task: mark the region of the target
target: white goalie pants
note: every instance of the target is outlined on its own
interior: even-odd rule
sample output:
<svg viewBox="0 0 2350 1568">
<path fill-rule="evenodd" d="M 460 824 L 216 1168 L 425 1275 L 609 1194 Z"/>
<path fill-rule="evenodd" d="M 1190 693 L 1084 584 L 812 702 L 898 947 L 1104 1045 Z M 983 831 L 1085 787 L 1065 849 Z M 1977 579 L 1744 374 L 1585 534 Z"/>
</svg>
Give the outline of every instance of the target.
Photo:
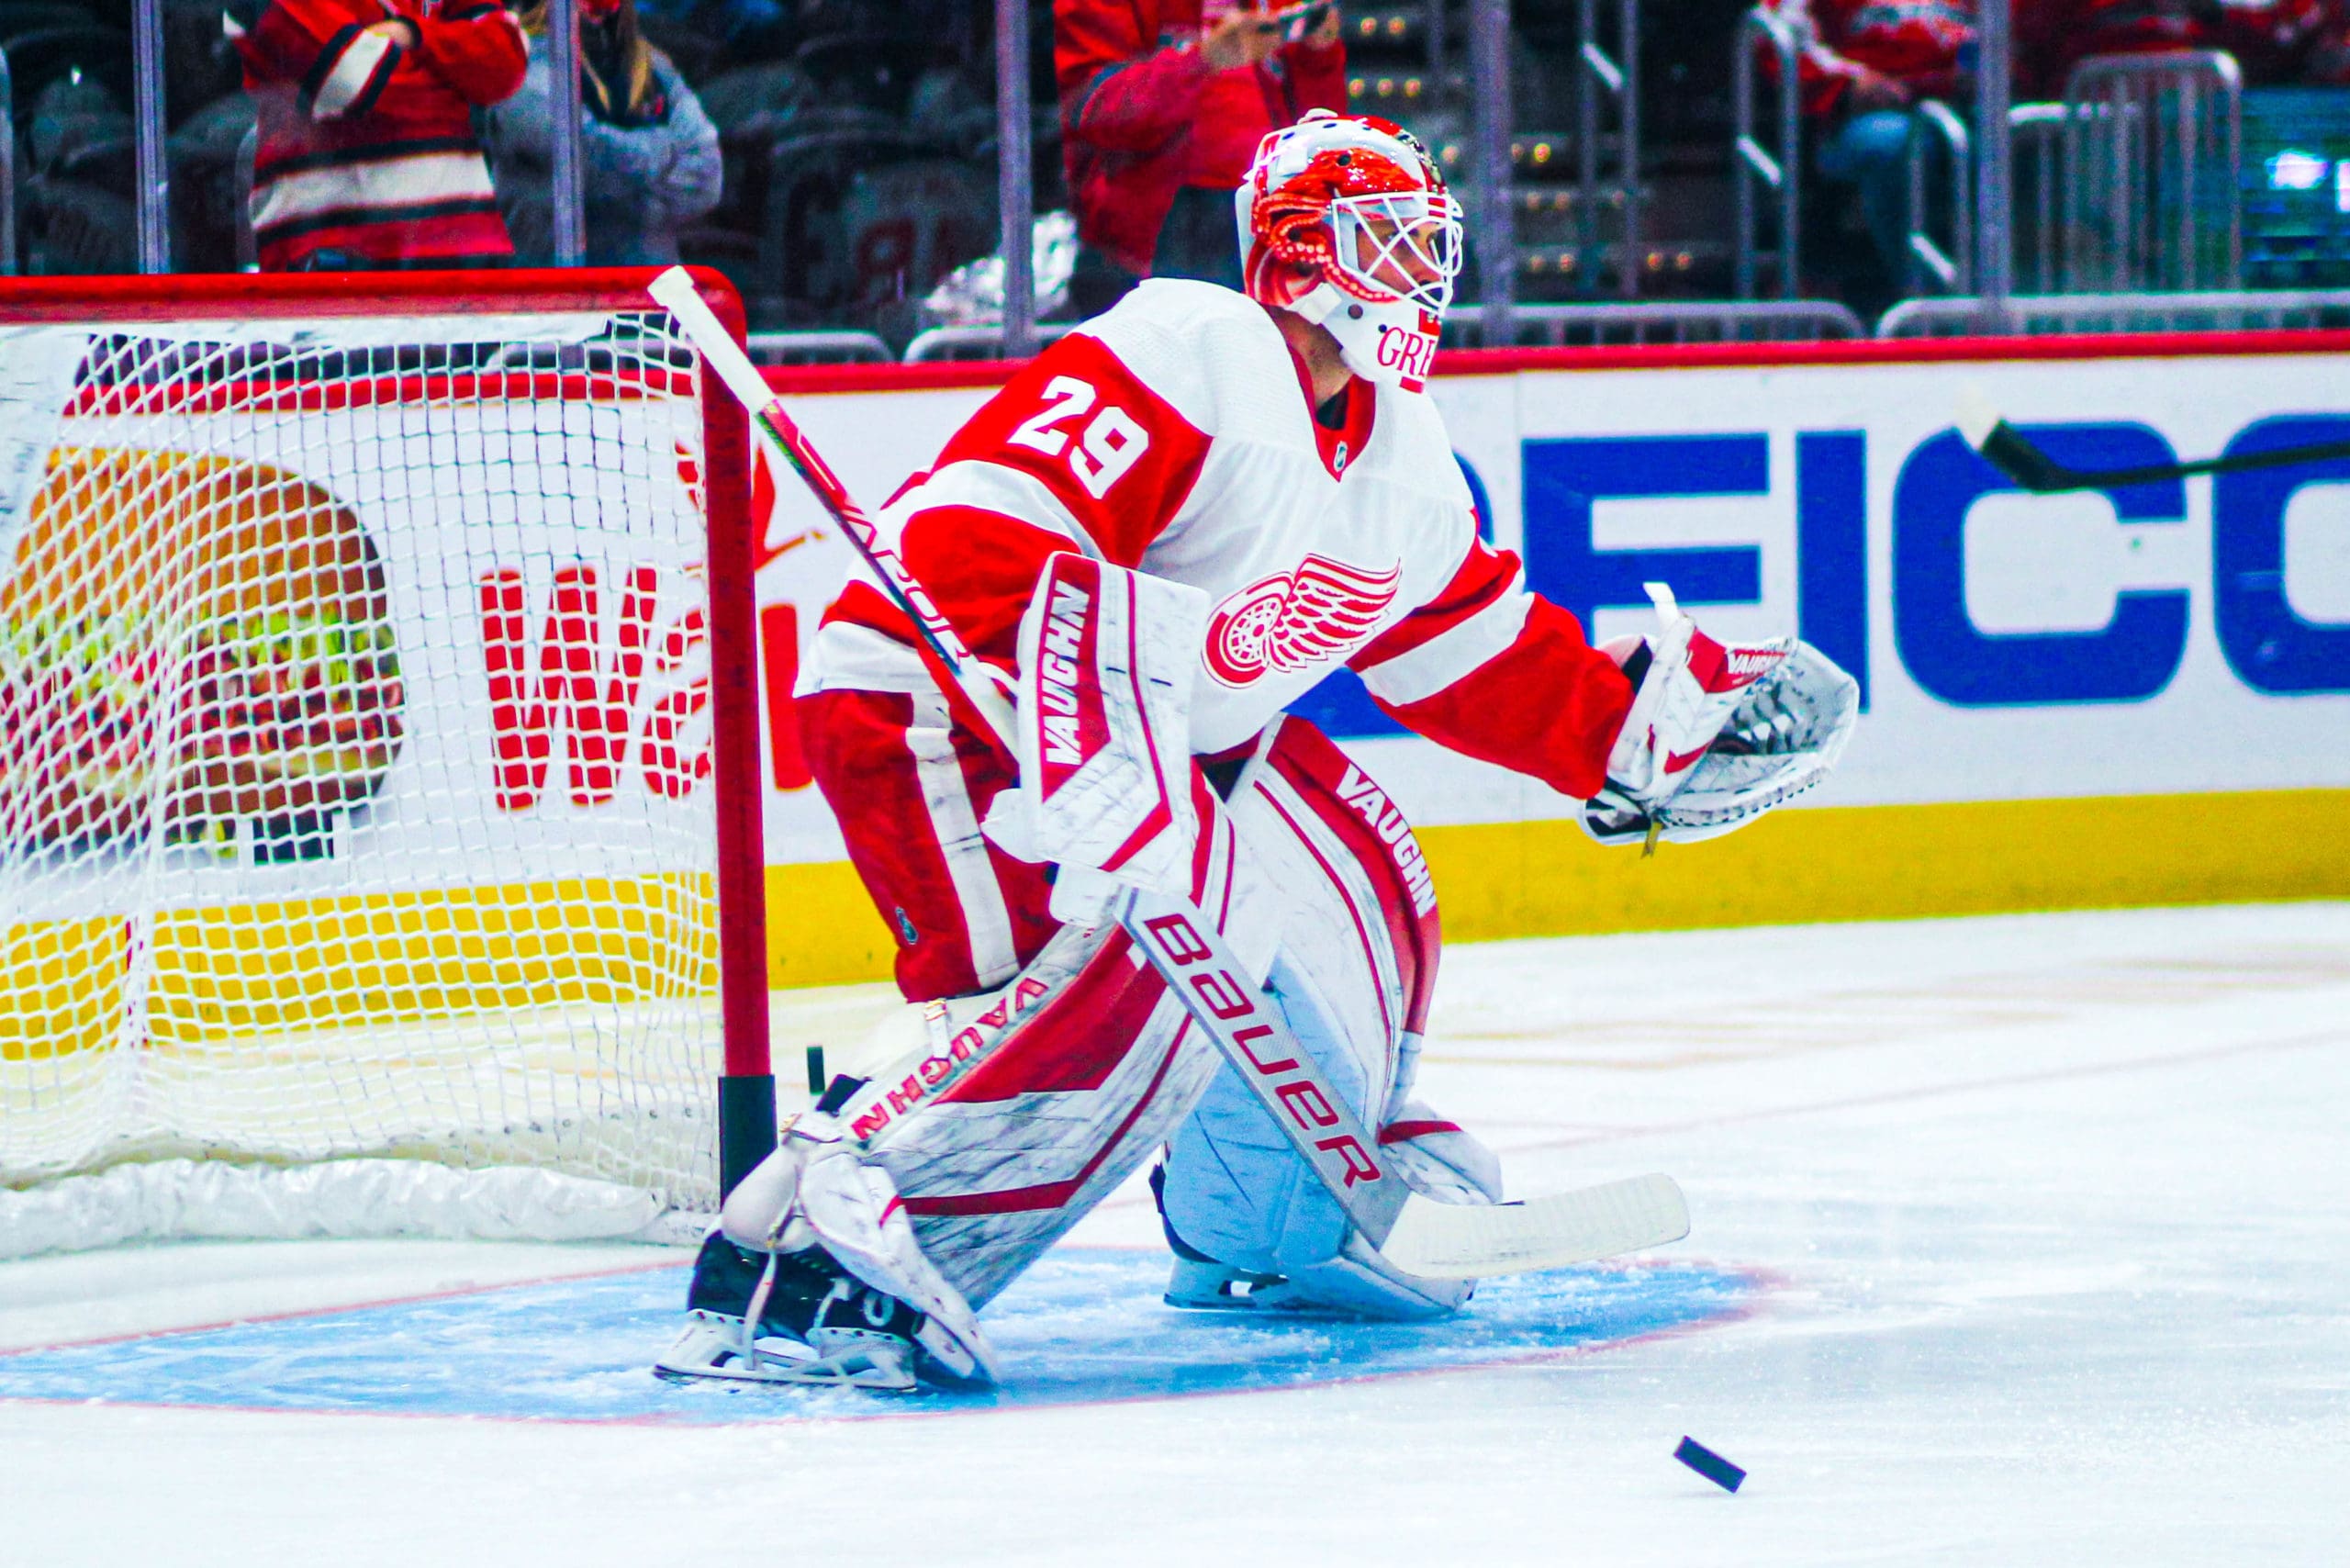
<svg viewBox="0 0 2350 1568">
<path fill-rule="evenodd" d="M 1009 983 L 989 993 L 908 1008 L 869 1055 L 870 1080 L 841 1114 L 894 1182 L 926 1255 L 975 1307 L 986 1303 L 1159 1148 L 1168 1150 L 1162 1199 L 1169 1224 L 1189 1248 L 1244 1272 L 1293 1276 L 1337 1259 L 1349 1239 L 1343 1214 L 1120 929 L 1064 926 Z M 1313 725 L 1290 718 L 1267 732 L 1229 787 L 1220 830 L 1203 834 L 1195 864 L 1197 902 L 1265 977 L 1296 1037 L 1384 1146 L 1459 1137 L 1459 1128 L 1404 1110 L 1435 975 L 1439 938 L 1433 890 L 1416 840 L 1385 795 Z M 1431 1311 L 1454 1305 L 1465 1290 L 1427 1303 Z"/>
</svg>

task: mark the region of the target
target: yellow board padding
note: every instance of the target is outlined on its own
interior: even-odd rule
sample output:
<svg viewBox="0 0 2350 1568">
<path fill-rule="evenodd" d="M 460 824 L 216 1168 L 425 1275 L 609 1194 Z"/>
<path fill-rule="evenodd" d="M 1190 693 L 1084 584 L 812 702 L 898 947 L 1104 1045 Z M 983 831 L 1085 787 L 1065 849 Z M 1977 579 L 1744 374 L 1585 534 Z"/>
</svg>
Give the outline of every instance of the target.
<svg viewBox="0 0 2350 1568">
<path fill-rule="evenodd" d="M 39 1059 L 106 1046 L 124 1007 L 124 923 L 118 917 L 20 924 L 0 927 L 0 1060 Z"/>
<path fill-rule="evenodd" d="M 865 982 L 890 978 L 898 942 L 875 909 L 853 867 L 845 862 L 769 865 L 767 868 L 767 926 L 770 987 L 778 989 Z"/>
<path fill-rule="evenodd" d="M 2147 795 L 1780 811 L 1726 837 L 1688 845 L 1662 845 L 1650 859 L 1634 848 L 1600 848 L 1570 822 L 1435 826 L 1418 832 L 1435 879 L 1447 940 L 1908 918 L 2131 906 L 2350 897 L 2350 789 L 2183 795 Z"/>
<path fill-rule="evenodd" d="M 1662 846 L 1654 857 L 1594 846 L 1570 821 L 1435 826 L 1418 832 L 1438 886 L 1446 936 L 1453 940 L 2167 904 L 2350 897 L 2350 789 L 1789 810 L 1707 844 Z M 706 877 L 548 881 L 166 912 L 154 924 L 156 963 L 141 1016 L 151 1045 L 708 991 L 715 986 L 717 953 Z M 28 1059 L 101 1047 L 122 1038 L 128 923 L 111 917 L 0 926 L 0 1059 Z M 897 944 L 846 863 L 767 868 L 768 979 L 777 989 L 888 980 Z"/>
<path fill-rule="evenodd" d="M 164 911 L 156 917 L 140 1032 L 151 1046 L 524 1010 L 535 1007 L 710 993 L 715 987 L 717 950 L 708 876 L 656 875 L 629 879 L 571 879 L 326 899 L 252 902 Z M 39 1058 L 119 1041 L 124 1027 L 124 978 L 134 931 L 118 917 L 81 922 L 21 923 L 6 928 L 0 950 L 0 1058 Z"/>
<path fill-rule="evenodd" d="M 1722 839 L 1662 846 L 1647 859 L 1635 848 L 1601 848 L 1570 821 L 1431 826 L 1416 830 L 1438 887 L 1444 935 L 1451 941 L 1773 924 L 1796 924 L 2166 904 L 2350 897 L 2350 789 L 1784 810 Z M 845 863 L 768 868 L 770 980 L 777 988 L 888 980 L 895 944 Z"/>
</svg>

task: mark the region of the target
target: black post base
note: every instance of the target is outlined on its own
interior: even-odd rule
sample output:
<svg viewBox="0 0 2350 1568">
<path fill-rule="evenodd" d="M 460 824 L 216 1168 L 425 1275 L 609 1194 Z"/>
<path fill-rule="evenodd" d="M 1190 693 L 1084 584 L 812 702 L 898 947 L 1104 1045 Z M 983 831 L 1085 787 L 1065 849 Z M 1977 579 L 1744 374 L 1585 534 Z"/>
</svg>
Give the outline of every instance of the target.
<svg viewBox="0 0 2350 1568">
<path fill-rule="evenodd" d="M 722 1200 L 777 1147 L 775 1081 L 772 1074 L 722 1076 L 719 1081 L 720 1179 Z"/>
</svg>

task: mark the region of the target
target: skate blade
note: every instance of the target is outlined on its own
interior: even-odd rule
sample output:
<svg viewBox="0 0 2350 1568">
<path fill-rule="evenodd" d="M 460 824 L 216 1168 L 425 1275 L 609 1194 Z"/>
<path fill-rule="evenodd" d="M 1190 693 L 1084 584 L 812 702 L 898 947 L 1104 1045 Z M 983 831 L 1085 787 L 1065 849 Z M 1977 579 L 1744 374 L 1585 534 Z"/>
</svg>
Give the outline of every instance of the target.
<svg viewBox="0 0 2350 1568">
<path fill-rule="evenodd" d="M 1266 1305 L 1253 1302 L 1245 1295 L 1208 1294 L 1181 1294 L 1169 1291 L 1162 1298 L 1165 1305 L 1181 1310 L 1231 1315 L 1260 1315 L 1270 1310 Z"/>
<path fill-rule="evenodd" d="M 750 1355 L 744 1352 L 738 1321 L 697 1311 L 670 1350 L 654 1363 L 655 1375 L 677 1383 L 706 1382 L 740 1385 L 787 1385 L 851 1387 L 883 1392 L 904 1392 L 915 1387 L 909 1350 L 880 1343 L 857 1343 L 831 1347 L 823 1354 L 798 1342 L 762 1337 Z"/>
<path fill-rule="evenodd" d="M 789 1357 L 763 1352 L 755 1363 L 732 1350 L 706 1361 L 688 1362 L 666 1359 L 654 1364 L 653 1371 L 657 1377 L 679 1383 L 713 1383 L 731 1385 L 848 1387 L 878 1392 L 901 1393 L 914 1390 L 917 1381 L 902 1363 L 861 1351 L 824 1357 Z"/>
<path fill-rule="evenodd" d="M 1244 1276 L 1219 1278 L 1212 1286 L 1186 1288 L 1182 1283 L 1171 1283 L 1161 1298 L 1166 1305 L 1183 1310 L 1234 1315 L 1262 1315 L 1278 1309 L 1275 1301 L 1266 1298 L 1266 1293 L 1273 1288 L 1271 1282 L 1254 1284 Z M 1243 1284 L 1251 1284 L 1249 1289 L 1237 1288 Z"/>
<path fill-rule="evenodd" d="M 1189 1295 L 1169 1292 L 1161 1297 L 1166 1305 L 1182 1310 L 1242 1316 L 1334 1322 L 1384 1321 L 1371 1315 L 1326 1303 L 1304 1299 L 1276 1286 L 1234 1295 Z"/>
</svg>

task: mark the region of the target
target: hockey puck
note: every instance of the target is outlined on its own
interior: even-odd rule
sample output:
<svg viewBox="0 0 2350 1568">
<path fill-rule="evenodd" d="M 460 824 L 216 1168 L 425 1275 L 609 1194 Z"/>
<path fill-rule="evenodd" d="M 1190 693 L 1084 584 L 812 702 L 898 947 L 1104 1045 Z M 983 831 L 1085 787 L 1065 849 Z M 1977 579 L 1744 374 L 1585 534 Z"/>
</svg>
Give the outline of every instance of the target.
<svg viewBox="0 0 2350 1568">
<path fill-rule="evenodd" d="M 1735 1494 L 1748 1473 L 1684 1435 L 1673 1456 L 1689 1468 L 1730 1493 Z"/>
<path fill-rule="evenodd" d="M 811 1096 L 819 1096 L 823 1093 L 828 1081 L 824 1065 L 824 1047 L 820 1044 L 811 1044 L 806 1047 L 806 1070 L 809 1092 Z"/>
</svg>

